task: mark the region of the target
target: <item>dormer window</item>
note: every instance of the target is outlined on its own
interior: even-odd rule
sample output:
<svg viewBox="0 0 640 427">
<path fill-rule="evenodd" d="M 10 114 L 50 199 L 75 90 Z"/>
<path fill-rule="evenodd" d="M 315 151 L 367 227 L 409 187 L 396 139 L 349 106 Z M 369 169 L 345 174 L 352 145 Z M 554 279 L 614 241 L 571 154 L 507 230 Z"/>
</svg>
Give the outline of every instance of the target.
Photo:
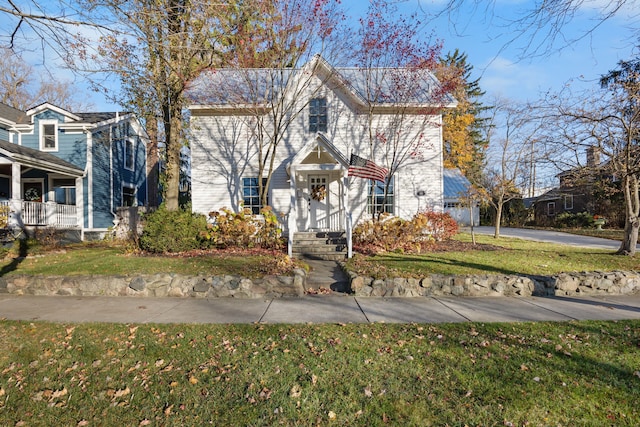
<svg viewBox="0 0 640 427">
<path fill-rule="evenodd" d="M 57 140 L 57 120 L 40 120 L 40 147 L 41 151 L 57 151 L 58 147 Z"/>
<path fill-rule="evenodd" d="M 327 132 L 327 102 L 326 98 L 315 98 L 311 100 L 309 106 L 309 132 Z"/>
</svg>

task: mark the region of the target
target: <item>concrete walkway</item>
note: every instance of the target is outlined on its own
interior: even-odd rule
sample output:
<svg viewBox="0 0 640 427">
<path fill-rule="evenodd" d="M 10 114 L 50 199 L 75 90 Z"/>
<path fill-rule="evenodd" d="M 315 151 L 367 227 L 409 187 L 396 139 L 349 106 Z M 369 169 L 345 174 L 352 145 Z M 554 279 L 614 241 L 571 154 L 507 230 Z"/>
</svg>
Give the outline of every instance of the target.
<svg viewBox="0 0 640 427">
<path fill-rule="evenodd" d="M 598 320 L 640 319 L 640 295 L 595 297 L 450 297 L 394 298 L 356 297 L 344 294 L 310 295 L 299 298 L 261 299 L 241 299 L 221 298 L 217 299 L 171 298 L 28 296 L 0 294 L 0 319 L 32 321 L 78 322 L 157 323 L 214 323 L 218 324 L 239 323 L 359 323 L 385 322 L 390 323 L 495 322 Z M 611 240 L 571 235 L 563 232 L 502 228 L 501 235 L 591 248 L 617 250 L 619 243 Z M 316 290 L 329 289 L 340 292 L 348 286 L 346 276 L 336 262 L 310 261 L 311 270 L 308 280 L 309 288 Z M 493 234 L 493 227 L 476 227 L 478 234 Z"/>
<path fill-rule="evenodd" d="M 371 323 L 375 322 L 398 323 L 489 322 L 551 321 L 640 319 L 640 296 L 574 297 L 476 297 L 375 298 L 340 295 L 311 295 L 299 298 L 263 299 L 244 300 L 227 298 L 211 299 L 171 298 L 26 296 L 3 294 L 0 298 L 0 318 L 27 321 L 140 323 L 212 323 L 216 324 L 239 323 Z"/>
</svg>

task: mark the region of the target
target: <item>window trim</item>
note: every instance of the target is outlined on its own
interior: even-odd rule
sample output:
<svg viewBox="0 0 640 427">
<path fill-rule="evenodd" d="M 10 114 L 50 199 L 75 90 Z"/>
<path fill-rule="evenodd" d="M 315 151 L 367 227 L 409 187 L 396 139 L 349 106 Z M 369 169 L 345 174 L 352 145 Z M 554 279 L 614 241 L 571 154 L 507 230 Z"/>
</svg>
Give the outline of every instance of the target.
<svg viewBox="0 0 640 427">
<path fill-rule="evenodd" d="M 252 193 L 245 197 L 245 189 L 253 189 L 257 192 L 259 191 L 258 178 L 257 176 L 248 176 L 241 178 L 242 186 L 242 204 L 243 208 L 249 208 L 253 215 L 259 215 L 261 210 L 265 207 L 260 203 L 260 196 L 258 192 L 256 196 Z M 249 204 L 246 203 L 247 199 L 255 199 L 256 197 L 258 201 L 258 204 L 249 203 Z M 255 184 L 247 186 L 245 183 L 245 180 L 255 180 Z M 269 204 L 269 192 L 267 188 L 267 207 Z M 266 185 L 267 178 L 262 178 L 263 186 Z"/>
<path fill-rule="evenodd" d="M 371 180 L 367 180 L 367 213 L 371 215 L 378 213 L 388 213 L 395 216 L 396 209 L 397 191 L 397 183 L 394 175 L 389 178 L 391 184 L 390 186 L 391 192 L 387 196 L 391 201 L 384 200 L 382 204 L 374 203 L 374 198 L 384 198 L 384 184 L 378 184 L 379 181 Z M 372 194 L 372 190 L 380 188 L 383 189 L 381 193 Z M 382 209 L 378 209 L 381 205 Z"/>
<path fill-rule="evenodd" d="M 327 132 L 328 126 L 328 103 L 326 97 L 316 97 L 309 100 L 308 115 L 308 128 L 309 132 Z M 316 113 L 313 113 L 314 109 L 320 110 Z M 316 101 L 322 105 L 314 105 Z M 315 122 L 312 123 L 312 118 L 316 118 Z M 320 121 L 324 117 L 324 122 Z"/>
<path fill-rule="evenodd" d="M 48 183 L 47 200 L 52 201 L 57 203 L 55 195 L 55 180 L 71 180 L 74 182 L 73 186 L 63 186 L 57 188 L 73 188 L 75 191 L 74 197 L 75 201 L 73 204 L 63 203 L 63 204 L 71 206 L 77 205 L 78 198 L 77 183 L 75 178 L 64 175 L 58 174 L 50 174 L 48 178 Z M 65 190 L 65 199 L 68 199 L 68 197 Z"/>
<path fill-rule="evenodd" d="M 574 208 L 574 204 L 573 195 L 565 195 L 564 198 L 564 209 L 567 210 L 573 210 Z M 568 201 L 570 201 L 570 206 L 568 202 Z"/>
<path fill-rule="evenodd" d="M 127 137 L 124 141 L 124 166 L 126 170 L 131 171 L 135 171 L 135 143 L 132 137 Z"/>
<path fill-rule="evenodd" d="M 128 183 L 124 182 L 126 183 L 122 183 L 121 190 L 121 196 L 120 207 L 135 207 L 138 205 L 137 202 L 137 188 L 134 184 Z M 125 205 L 124 200 L 125 202 L 125 189 L 133 190 L 131 195 L 132 197 L 132 204 L 130 205 Z"/>
<path fill-rule="evenodd" d="M 40 119 L 39 122 L 39 146 L 41 151 L 52 152 L 58 151 L 58 120 L 52 119 Z M 46 147 L 45 130 L 45 126 L 53 126 L 53 133 L 54 147 Z"/>
<path fill-rule="evenodd" d="M 555 202 L 548 202 L 547 205 L 547 216 L 555 216 Z"/>
</svg>

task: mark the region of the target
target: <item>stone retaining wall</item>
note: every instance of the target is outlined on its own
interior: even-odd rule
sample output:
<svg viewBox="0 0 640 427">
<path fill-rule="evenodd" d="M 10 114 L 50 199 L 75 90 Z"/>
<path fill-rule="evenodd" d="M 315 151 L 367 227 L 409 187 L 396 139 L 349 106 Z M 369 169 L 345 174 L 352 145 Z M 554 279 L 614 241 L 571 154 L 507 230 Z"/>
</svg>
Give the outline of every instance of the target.
<svg viewBox="0 0 640 427">
<path fill-rule="evenodd" d="M 268 276 L 258 279 L 250 279 L 237 276 L 189 276 L 173 274 L 164 274 L 129 276 L 11 276 L 0 277 L 0 293 L 8 293 L 22 295 L 49 295 L 92 296 L 189 297 L 215 298 L 219 297 L 252 298 L 292 296 L 300 297 L 305 293 L 306 272 L 302 269 L 295 269 L 292 276 Z"/>
<path fill-rule="evenodd" d="M 555 276 L 483 275 L 432 275 L 421 278 L 392 278 L 381 280 L 349 273 L 352 292 L 357 296 L 413 297 L 420 296 L 441 296 L 445 295 L 460 296 L 563 296 L 629 294 L 640 293 L 640 273 L 617 271 L 609 272 L 563 273 Z"/>
<path fill-rule="evenodd" d="M 21 295 L 115 296 L 164 297 L 187 297 L 216 298 L 223 297 L 246 298 L 268 298 L 288 296 L 298 297 L 304 295 L 307 275 L 303 269 L 296 269 L 293 276 L 268 276 L 258 279 L 250 279 L 237 276 L 191 276 L 171 274 L 128 276 L 0 276 L 0 292 Z M 616 271 L 610 272 L 564 273 L 554 276 L 480 275 L 432 275 L 422 278 L 394 278 L 381 280 L 356 275 L 349 272 L 352 293 L 356 296 L 391 297 L 452 296 L 563 296 L 622 295 L 640 293 L 640 272 Z"/>
</svg>

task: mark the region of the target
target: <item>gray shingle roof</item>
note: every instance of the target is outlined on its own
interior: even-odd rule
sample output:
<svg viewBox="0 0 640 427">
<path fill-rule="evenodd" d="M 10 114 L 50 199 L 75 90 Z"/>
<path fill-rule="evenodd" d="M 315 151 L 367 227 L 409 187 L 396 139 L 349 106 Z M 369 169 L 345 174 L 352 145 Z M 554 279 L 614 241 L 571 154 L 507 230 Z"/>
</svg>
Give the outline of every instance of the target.
<svg viewBox="0 0 640 427">
<path fill-rule="evenodd" d="M 449 95 L 445 95 L 443 100 L 435 97 L 442 97 L 438 92 L 440 85 L 438 81 L 430 71 L 425 69 L 389 68 L 376 68 L 372 69 L 331 67 L 330 69 L 335 75 L 356 97 L 373 104 L 387 104 L 400 103 L 413 104 L 452 103 L 456 101 Z M 189 86 L 187 97 L 195 104 L 215 105 L 260 103 L 272 100 L 274 93 L 282 91 L 300 69 L 216 69 L 203 72 Z"/>
<path fill-rule="evenodd" d="M 27 123 L 28 119 L 26 115 L 23 111 L 19 110 L 2 103 L 0 103 L 0 117 L 2 117 L 19 124 Z"/>
<path fill-rule="evenodd" d="M 72 164 L 52 154 L 22 146 L 6 141 L 0 140 L 0 150 L 3 150 L 9 153 L 10 157 L 14 157 L 14 155 L 23 159 L 29 158 L 30 159 L 37 163 L 42 164 L 48 163 L 54 166 L 62 167 L 64 169 L 68 169 L 75 174 L 79 176 L 83 175 L 83 170 Z"/>
</svg>

